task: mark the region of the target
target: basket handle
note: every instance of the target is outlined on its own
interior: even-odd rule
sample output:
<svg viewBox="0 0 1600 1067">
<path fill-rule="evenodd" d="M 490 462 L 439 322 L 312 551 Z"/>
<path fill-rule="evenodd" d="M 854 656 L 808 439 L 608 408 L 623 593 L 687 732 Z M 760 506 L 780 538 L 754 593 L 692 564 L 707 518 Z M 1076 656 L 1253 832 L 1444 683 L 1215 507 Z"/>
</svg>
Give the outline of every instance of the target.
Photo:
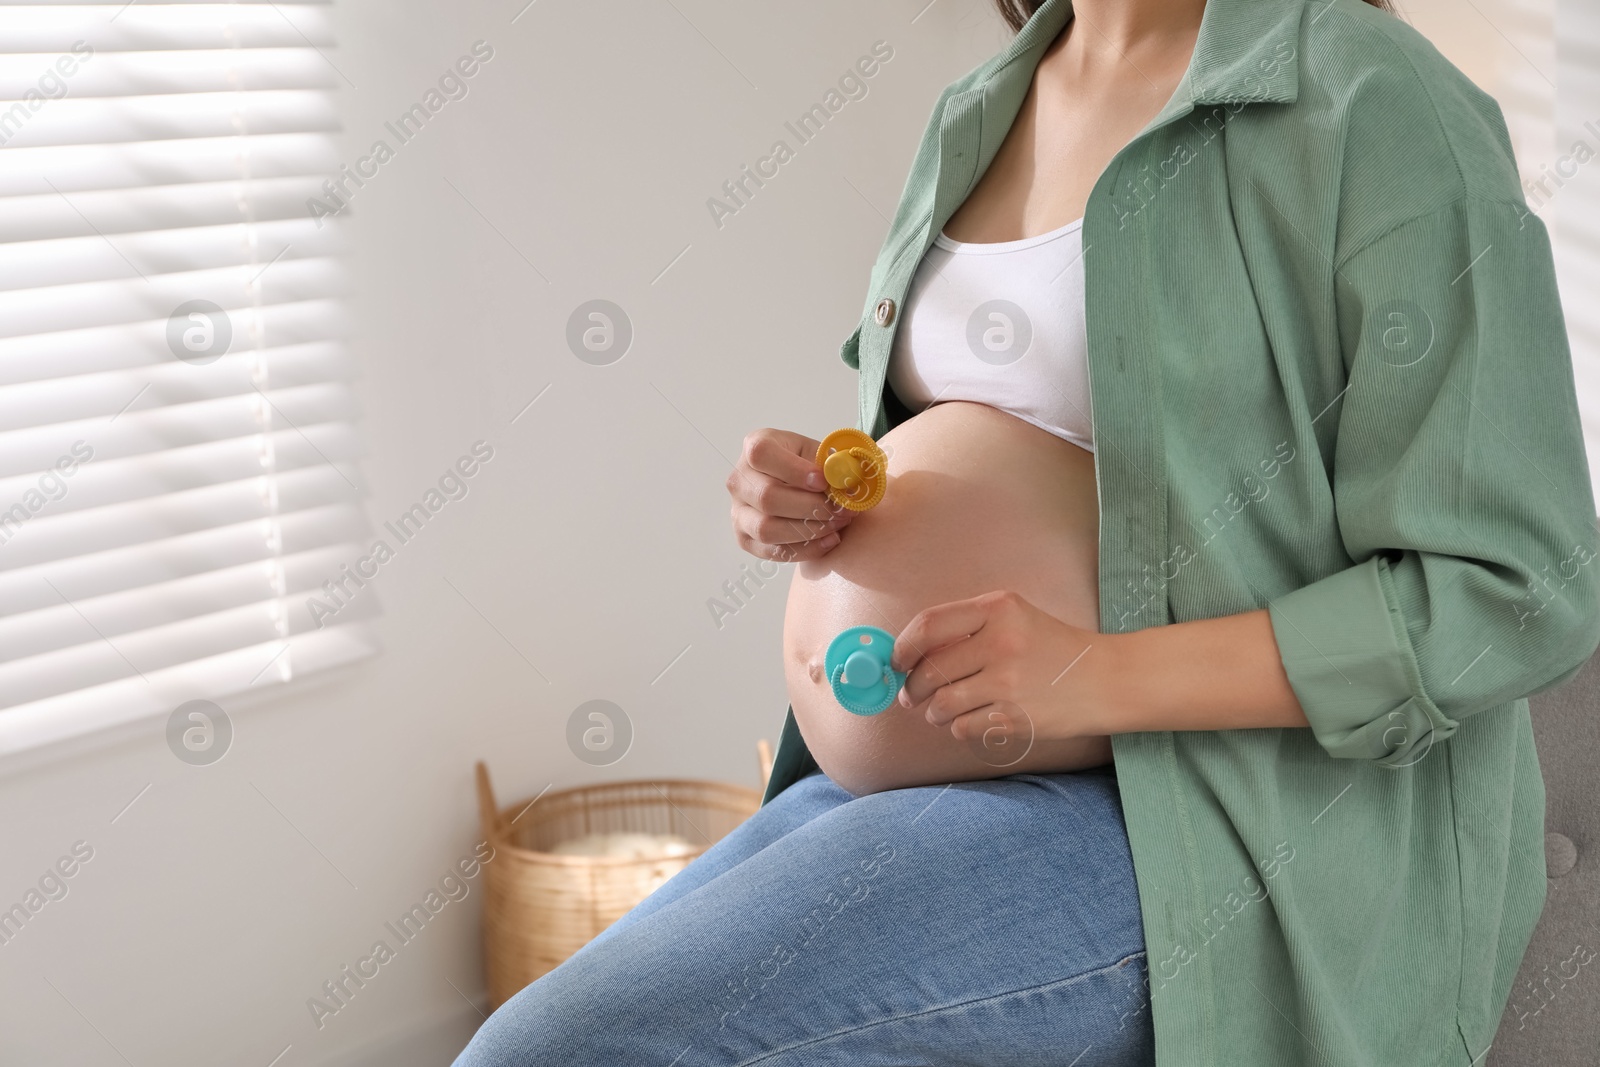
<svg viewBox="0 0 1600 1067">
<path fill-rule="evenodd" d="M 766 738 L 757 740 L 757 750 L 761 787 L 764 792 L 771 777 L 774 759 L 773 751 L 771 745 Z"/>
<path fill-rule="evenodd" d="M 499 813 L 486 764 L 481 760 L 476 763 L 475 773 L 482 832 L 487 839 L 497 836 L 499 828 Z"/>
</svg>

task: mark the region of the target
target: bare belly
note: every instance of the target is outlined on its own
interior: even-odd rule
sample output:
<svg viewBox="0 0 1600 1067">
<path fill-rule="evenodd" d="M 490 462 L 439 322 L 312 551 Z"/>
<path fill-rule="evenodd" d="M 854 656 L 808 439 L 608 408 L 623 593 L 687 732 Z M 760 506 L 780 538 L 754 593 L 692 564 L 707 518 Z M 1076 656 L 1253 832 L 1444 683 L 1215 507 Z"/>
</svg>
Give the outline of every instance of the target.
<svg viewBox="0 0 1600 1067">
<path fill-rule="evenodd" d="M 881 440 L 889 454 L 890 483 L 883 503 L 853 519 L 833 552 L 796 568 L 788 595 L 784 632 L 786 682 L 798 727 L 824 773 L 855 795 L 914 785 L 994 778 L 1020 772 L 1051 773 L 1110 763 L 1110 742 L 1103 737 L 1051 743 L 1016 735 L 1008 749 L 970 745 L 925 719 L 925 703 L 907 710 L 898 704 L 875 716 L 856 716 L 838 705 L 822 669 L 822 655 L 835 635 L 850 626 L 873 625 L 896 635 L 924 608 L 1004 589 L 1016 591 L 1044 611 L 1075 626 L 1098 631 L 1097 576 L 1098 513 L 1092 454 L 997 409 L 966 401 L 935 405 L 891 430 Z"/>
</svg>

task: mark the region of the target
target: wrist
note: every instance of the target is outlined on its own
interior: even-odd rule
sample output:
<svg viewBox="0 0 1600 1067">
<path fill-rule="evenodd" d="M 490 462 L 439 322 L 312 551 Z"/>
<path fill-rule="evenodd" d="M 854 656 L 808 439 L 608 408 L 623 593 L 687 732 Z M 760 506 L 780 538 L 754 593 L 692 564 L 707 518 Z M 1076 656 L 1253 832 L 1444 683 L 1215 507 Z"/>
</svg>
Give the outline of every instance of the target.
<svg viewBox="0 0 1600 1067">
<path fill-rule="evenodd" d="M 1152 695 L 1159 691 L 1159 683 L 1152 685 L 1151 675 L 1161 668 L 1149 655 L 1147 636 L 1151 630 L 1116 634 L 1101 634 L 1096 637 L 1090 655 L 1095 657 L 1096 699 L 1089 702 L 1086 734 L 1101 735 L 1134 732 L 1147 728 L 1140 724 L 1150 717 Z"/>
</svg>

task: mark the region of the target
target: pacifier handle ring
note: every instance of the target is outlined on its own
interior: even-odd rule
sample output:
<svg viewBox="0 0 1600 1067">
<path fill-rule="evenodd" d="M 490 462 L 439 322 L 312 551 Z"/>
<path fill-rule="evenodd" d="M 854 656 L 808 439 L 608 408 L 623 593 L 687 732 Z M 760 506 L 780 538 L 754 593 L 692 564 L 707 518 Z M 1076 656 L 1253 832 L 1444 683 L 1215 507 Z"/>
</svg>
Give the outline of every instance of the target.
<svg viewBox="0 0 1600 1067">
<path fill-rule="evenodd" d="M 827 472 L 827 462 L 835 455 L 842 454 L 851 458 L 859 471 L 861 484 L 852 491 L 828 481 L 826 492 L 829 499 L 838 506 L 854 511 L 865 511 L 875 506 L 882 500 L 887 488 L 887 458 L 872 437 L 860 431 L 847 429 L 831 432 L 819 445 L 816 461 Z"/>
<path fill-rule="evenodd" d="M 888 708 L 898 695 L 898 687 L 893 685 L 892 675 L 886 670 L 883 676 L 884 684 L 891 684 L 892 690 L 885 701 L 877 705 L 867 704 L 845 695 L 841 690 L 848 690 L 841 684 L 845 666 L 841 664 L 835 668 L 830 680 L 835 697 L 847 710 L 859 715 L 875 715 Z"/>
<path fill-rule="evenodd" d="M 877 715 L 893 705 L 905 682 L 906 675 L 891 669 L 894 641 L 893 635 L 877 627 L 857 625 L 841 631 L 830 641 L 823 658 L 830 688 L 838 704 L 848 712 L 860 716 Z M 847 684 L 846 678 L 853 676 L 856 684 Z"/>
<path fill-rule="evenodd" d="M 856 459 L 862 470 L 862 477 L 855 491 L 829 483 L 830 495 L 836 495 L 843 506 L 864 511 L 881 501 L 886 489 L 886 478 L 881 474 L 878 458 L 866 449 L 858 446 L 844 449 L 833 449 L 834 453 L 842 452 Z"/>
<path fill-rule="evenodd" d="M 861 487 L 866 490 L 868 494 L 858 494 L 863 495 L 870 494 L 873 483 L 878 476 L 878 460 L 866 449 L 858 446 L 849 448 L 844 451 L 856 459 L 862 468 L 864 480 Z"/>
</svg>

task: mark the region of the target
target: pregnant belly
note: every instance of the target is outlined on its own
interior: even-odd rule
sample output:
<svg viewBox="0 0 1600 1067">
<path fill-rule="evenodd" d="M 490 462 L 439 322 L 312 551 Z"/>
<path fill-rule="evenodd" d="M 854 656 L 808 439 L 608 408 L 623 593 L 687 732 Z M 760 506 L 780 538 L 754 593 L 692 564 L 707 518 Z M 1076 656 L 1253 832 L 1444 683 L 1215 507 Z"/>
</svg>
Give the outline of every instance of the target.
<svg viewBox="0 0 1600 1067">
<path fill-rule="evenodd" d="M 964 742 L 925 719 L 926 704 L 907 709 L 897 703 L 875 717 L 854 716 L 837 703 L 822 669 L 823 654 L 835 635 L 849 626 L 872 625 L 896 635 L 924 608 L 1004 589 L 1015 591 L 1044 611 L 1075 626 L 1098 631 L 1097 577 L 1098 517 L 1093 457 L 1083 449 L 992 407 L 963 401 L 937 404 L 889 431 L 880 441 L 889 453 L 890 482 L 884 501 L 846 526 L 839 545 L 820 560 L 799 565 L 792 576 L 784 627 L 786 683 L 798 727 L 824 773 L 855 795 L 922 784 L 993 778 L 1020 772 L 1058 772 L 1110 763 L 1110 742 L 1103 738 L 1048 742 L 1031 739 L 1025 726 L 988 745 Z"/>
</svg>

